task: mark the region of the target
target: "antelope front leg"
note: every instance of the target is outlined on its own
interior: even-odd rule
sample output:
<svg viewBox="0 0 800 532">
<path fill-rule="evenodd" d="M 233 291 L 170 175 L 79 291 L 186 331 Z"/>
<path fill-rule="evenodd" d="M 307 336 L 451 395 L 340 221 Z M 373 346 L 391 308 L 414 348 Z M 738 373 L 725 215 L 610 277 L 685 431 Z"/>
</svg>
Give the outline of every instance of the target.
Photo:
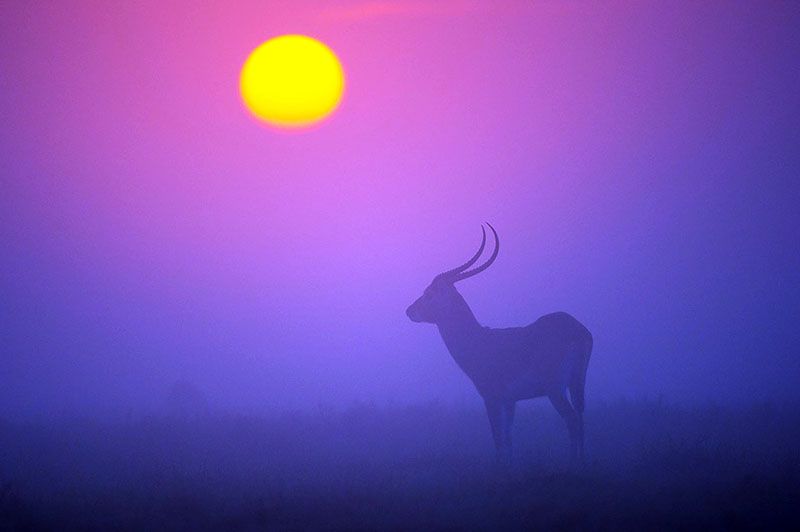
<svg viewBox="0 0 800 532">
<path fill-rule="evenodd" d="M 493 438 L 495 444 L 497 463 L 504 465 L 509 465 L 511 458 L 511 431 L 515 407 L 515 403 L 494 399 L 484 399 L 488 415 Z"/>
<path fill-rule="evenodd" d="M 513 446 L 512 445 L 512 432 L 515 412 L 516 402 L 514 401 L 503 402 L 504 439 L 504 441 L 510 457 L 512 453 Z"/>
</svg>

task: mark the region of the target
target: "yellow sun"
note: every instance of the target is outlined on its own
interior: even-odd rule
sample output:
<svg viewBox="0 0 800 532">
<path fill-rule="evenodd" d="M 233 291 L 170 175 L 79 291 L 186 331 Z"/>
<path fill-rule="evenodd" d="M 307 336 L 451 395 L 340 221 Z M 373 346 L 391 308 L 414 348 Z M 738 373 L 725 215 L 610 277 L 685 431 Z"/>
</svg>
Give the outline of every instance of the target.
<svg viewBox="0 0 800 532">
<path fill-rule="evenodd" d="M 331 114 L 340 103 L 344 88 L 344 76 L 342 67 L 336 55 L 324 44 L 312 38 L 302 35 L 284 35 L 269 40 L 257 47 L 248 57 L 241 71 L 240 82 L 241 95 L 246 106 L 255 116 L 274 126 L 290 128 L 301 128 L 318 122 Z"/>
</svg>

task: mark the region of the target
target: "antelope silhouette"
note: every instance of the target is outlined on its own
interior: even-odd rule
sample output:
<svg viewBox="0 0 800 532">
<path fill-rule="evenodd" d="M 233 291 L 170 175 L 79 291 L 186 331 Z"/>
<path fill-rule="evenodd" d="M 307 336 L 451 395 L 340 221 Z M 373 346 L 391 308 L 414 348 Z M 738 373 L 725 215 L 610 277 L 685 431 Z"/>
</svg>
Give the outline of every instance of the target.
<svg viewBox="0 0 800 532">
<path fill-rule="evenodd" d="M 468 305 L 455 287 L 455 283 L 481 273 L 494 263 L 499 253 L 499 238 L 494 228 L 487 223 L 494 236 L 495 245 L 491 257 L 482 265 L 470 270 L 483 253 L 486 243 L 486 231 L 482 224 L 482 239 L 479 249 L 472 258 L 461 266 L 437 275 L 419 298 L 407 308 L 406 313 L 412 321 L 436 324 L 450 355 L 472 381 L 484 401 L 499 462 L 508 463 L 511 457 L 513 419 L 517 401 L 546 396 L 566 423 L 570 441 L 570 455 L 572 459 L 583 459 L 584 436 L 583 423 L 585 379 L 593 342 L 591 333 L 575 318 L 563 311 L 544 315 L 526 327 L 492 328 L 481 326 Z"/>
</svg>

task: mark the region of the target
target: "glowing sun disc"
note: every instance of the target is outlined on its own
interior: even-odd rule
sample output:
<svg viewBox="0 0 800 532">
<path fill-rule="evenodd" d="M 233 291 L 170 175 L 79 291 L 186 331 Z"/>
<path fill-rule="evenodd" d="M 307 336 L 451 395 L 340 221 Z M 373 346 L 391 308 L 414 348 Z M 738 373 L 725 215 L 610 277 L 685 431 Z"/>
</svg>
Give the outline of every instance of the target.
<svg viewBox="0 0 800 532">
<path fill-rule="evenodd" d="M 254 116 L 274 126 L 290 128 L 302 128 L 321 121 L 335 111 L 341 101 L 344 89 L 344 76 L 342 66 L 336 55 L 326 45 L 315 39 L 302 35 L 284 35 L 268 40 L 259 46 L 249 55 L 242 68 L 240 78 L 240 90 L 244 104 Z"/>
</svg>

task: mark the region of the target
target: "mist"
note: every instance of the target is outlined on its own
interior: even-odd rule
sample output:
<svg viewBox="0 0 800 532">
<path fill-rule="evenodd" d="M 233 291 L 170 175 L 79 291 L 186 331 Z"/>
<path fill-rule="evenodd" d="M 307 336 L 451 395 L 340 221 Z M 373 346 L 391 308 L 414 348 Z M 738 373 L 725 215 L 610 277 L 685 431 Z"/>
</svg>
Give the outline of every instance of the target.
<svg viewBox="0 0 800 532">
<path fill-rule="evenodd" d="M 403 487 L 441 489 L 457 481 L 459 465 L 478 463 L 468 483 L 477 487 L 489 475 L 492 447 L 481 398 L 432 325 L 412 323 L 404 312 L 437 274 L 461 264 L 477 250 L 484 221 L 498 229 L 502 249 L 491 269 L 455 285 L 483 327 L 522 327 L 551 312 L 567 311 L 592 331 L 594 347 L 586 383 L 588 455 L 594 454 L 597 484 L 638 451 L 646 464 L 626 479 L 652 479 L 665 466 L 641 448 L 626 455 L 611 429 L 626 427 L 669 457 L 666 433 L 694 451 L 730 444 L 743 470 L 769 473 L 793 463 L 781 485 L 796 493 L 796 443 L 778 427 L 796 425 L 800 368 L 797 325 L 800 321 L 800 181 L 800 68 L 800 11 L 795 3 L 567 4 L 448 2 L 301 2 L 120 4 L 8 2 L 0 6 L 0 314 L 0 434 L 10 450 L 0 471 L 22 500 L 11 512 L 46 527 L 29 496 L 48 483 L 24 464 L 37 461 L 23 449 L 39 449 L 74 490 L 102 490 L 101 474 L 80 480 L 55 449 L 73 444 L 98 454 L 73 460 L 91 472 L 141 453 L 142 463 L 107 479 L 111 486 L 133 486 L 174 454 L 174 476 L 192 487 L 201 471 L 246 493 L 261 493 L 267 475 L 318 494 L 329 478 L 352 487 L 333 463 L 372 463 L 374 469 L 349 479 L 368 491 L 403 463 L 414 463 Z M 319 128 L 288 135 L 249 117 L 238 96 L 238 73 L 249 51 L 271 36 L 294 32 L 313 35 L 330 45 L 342 61 L 347 84 L 341 108 Z M 566 458 L 564 429 L 546 400 L 523 406 L 518 451 L 543 480 Z M 411 431 L 407 446 L 389 444 L 379 452 L 377 434 L 393 440 Z M 344 518 L 332 527 L 374 527 L 378 521 Z M 290 443 L 310 439 L 318 446 L 292 458 Z M 295 514 L 281 506 L 285 520 L 256 523 L 291 528 Z M 565 527 L 631 523 L 629 521 L 566 521 Z M 434 527 L 451 525 L 447 514 L 420 523 Z M 496 514 L 481 515 L 474 528 L 490 528 Z M 735 436 L 745 419 L 759 430 Z M 506 507 L 507 527 L 524 526 Z M 438 457 L 446 464 L 419 476 Z M 254 462 L 257 452 L 281 459 Z M 756 457 L 741 450 L 767 445 Z M 558 516 L 538 524 L 561 527 Z M 158 450 L 169 440 L 181 451 Z"/>
</svg>

